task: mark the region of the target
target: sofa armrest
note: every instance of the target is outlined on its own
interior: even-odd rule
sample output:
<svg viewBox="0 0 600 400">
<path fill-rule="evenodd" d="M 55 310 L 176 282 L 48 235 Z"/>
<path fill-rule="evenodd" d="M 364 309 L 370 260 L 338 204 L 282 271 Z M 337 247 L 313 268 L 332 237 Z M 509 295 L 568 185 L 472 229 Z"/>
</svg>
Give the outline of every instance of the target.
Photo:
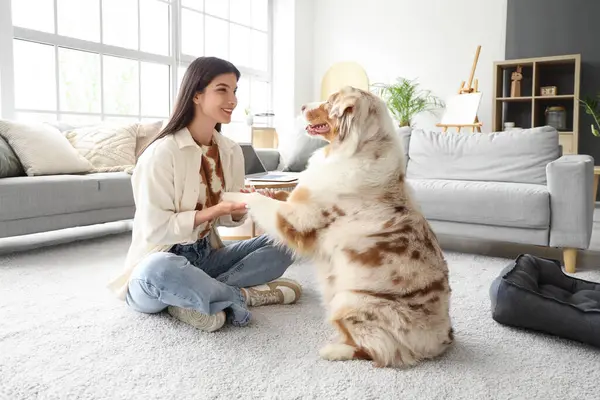
<svg viewBox="0 0 600 400">
<path fill-rule="evenodd" d="M 594 159 L 588 155 L 565 155 L 546 165 L 547 184 L 550 196 L 551 216 L 549 246 L 556 247 L 582 249 L 588 249 L 592 232 L 594 204 L 593 184 L 594 174 Z"/>
</svg>

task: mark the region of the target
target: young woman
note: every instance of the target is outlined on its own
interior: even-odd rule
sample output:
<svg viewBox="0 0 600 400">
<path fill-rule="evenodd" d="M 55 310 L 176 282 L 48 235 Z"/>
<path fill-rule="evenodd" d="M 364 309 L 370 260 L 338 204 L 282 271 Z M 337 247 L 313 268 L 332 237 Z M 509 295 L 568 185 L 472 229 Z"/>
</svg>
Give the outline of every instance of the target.
<svg viewBox="0 0 600 400">
<path fill-rule="evenodd" d="M 235 326 L 245 326 L 251 318 L 247 306 L 295 302 L 301 294 L 301 286 L 292 280 L 279 279 L 293 262 L 286 250 L 273 246 L 264 235 L 224 247 L 216 230 L 217 226 L 235 227 L 246 221 L 246 205 L 220 201 L 221 193 L 228 191 L 244 191 L 244 162 L 240 146 L 220 133 L 221 123 L 228 123 L 237 104 L 236 91 L 240 73 L 236 67 L 227 61 L 211 57 L 200 57 L 191 64 L 184 75 L 173 114 L 164 129 L 140 155 L 132 177 L 132 185 L 136 207 L 131 244 L 123 273 L 110 283 L 110 287 L 134 310 L 145 313 L 157 313 L 166 309 L 170 315 L 201 330 L 215 331 L 224 325 L 226 318 Z"/>
</svg>

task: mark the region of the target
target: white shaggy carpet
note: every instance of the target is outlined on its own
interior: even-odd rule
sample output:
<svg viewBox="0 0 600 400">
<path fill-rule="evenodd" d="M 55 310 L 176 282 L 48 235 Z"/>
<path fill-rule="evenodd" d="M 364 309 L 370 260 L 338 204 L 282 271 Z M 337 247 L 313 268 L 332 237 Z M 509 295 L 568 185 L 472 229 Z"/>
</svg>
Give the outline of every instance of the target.
<svg viewBox="0 0 600 400">
<path fill-rule="evenodd" d="M 129 242 L 129 233 L 0 257 L 0 397 L 11 399 L 409 399 L 597 399 L 600 382 L 600 350 L 561 339 L 499 326 L 490 317 L 488 292 L 489 284 L 510 260 L 448 253 L 453 291 L 452 310 L 456 339 L 454 347 L 442 358 L 408 370 L 376 369 L 367 361 L 327 362 L 318 358 L 318 350 L 331 333 L 323 318 L 310 265 L 294 265 L 287 275 L 304 284 L 304 296 L 297 305 L 255 308 L 253 324 L 245 328 L 228 327 L 213 334 L 199 332 L 164 315 L 137 314 L 112 297 L 104 288 L 107 279 L 121 267 Z M 600 271 L 585 271 L 578 276 L 600 282 Z"/>
</svg>

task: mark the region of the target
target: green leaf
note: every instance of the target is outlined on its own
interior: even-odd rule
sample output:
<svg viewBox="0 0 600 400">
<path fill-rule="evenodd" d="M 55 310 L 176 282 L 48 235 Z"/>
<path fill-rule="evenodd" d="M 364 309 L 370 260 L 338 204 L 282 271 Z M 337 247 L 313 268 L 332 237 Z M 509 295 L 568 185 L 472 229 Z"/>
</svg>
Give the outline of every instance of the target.
<svg viewBox="0 0 600 400">
<path fill-rule="evenodd" d="M 410 80 L 403 78 L 397 78 L 396 84 L 388 84 L 378 83 L 371 85 L 375 90 L 377 95 L 385 101 L 394 118 L 398 120 L 401 126 L 409 126 L 415 116 L 423 112 L 433 112 L 438 109 L 445 107 L 445 103 L 440 99 L 427 90 L 421 90 L 416 80 Z"/>
<path fill-rule="evenodd" d="M 587 96 L 585 100 L 578 99 L 584 109 L 585 113 L 592 116 L 596 125 L 600 128 L 600 111 L 599 102 L 597 99 L 593 99 Z M 592 134 L 597 137 L 600 137 L 600 133 L 596 127 L 592 123 L 591 128 Z M 597 95 L 598 99 L 600 99 L 600 94 Z"/>
</svg>

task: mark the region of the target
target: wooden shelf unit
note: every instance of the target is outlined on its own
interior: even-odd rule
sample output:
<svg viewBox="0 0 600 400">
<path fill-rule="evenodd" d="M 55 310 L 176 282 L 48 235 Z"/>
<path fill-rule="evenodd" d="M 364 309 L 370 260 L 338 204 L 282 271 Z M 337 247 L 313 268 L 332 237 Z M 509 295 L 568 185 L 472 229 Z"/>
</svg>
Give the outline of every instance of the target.
<svg viewBox="0 0 600 400">
<path fill-rule="evenodd" d="M 579 118 L 579 108 L 581 58 L 580 54 L 558 56 L 508 60 L 494 62 L 494 91 L 492 131 L 500 131 L 504 129 L 504 122 L 514 122 L 516 127 L 525 128 L 537 127 L 546 125 L 545 118 L 545 111 L 548 106 L 564 106 L 567 114 L 567 129 L 559 131 L 560 143 L 563 147 L 563 154 L 578 154 Z M 516 71 L 517 66 L 521 66 L 523 78 L 521 82 L 521 97 L 510 97 L 511 77 L 512 72 Z M 541 95 L 542 86 L 557 86 L 557 95 L 553 96 Z"/>
</svg>

